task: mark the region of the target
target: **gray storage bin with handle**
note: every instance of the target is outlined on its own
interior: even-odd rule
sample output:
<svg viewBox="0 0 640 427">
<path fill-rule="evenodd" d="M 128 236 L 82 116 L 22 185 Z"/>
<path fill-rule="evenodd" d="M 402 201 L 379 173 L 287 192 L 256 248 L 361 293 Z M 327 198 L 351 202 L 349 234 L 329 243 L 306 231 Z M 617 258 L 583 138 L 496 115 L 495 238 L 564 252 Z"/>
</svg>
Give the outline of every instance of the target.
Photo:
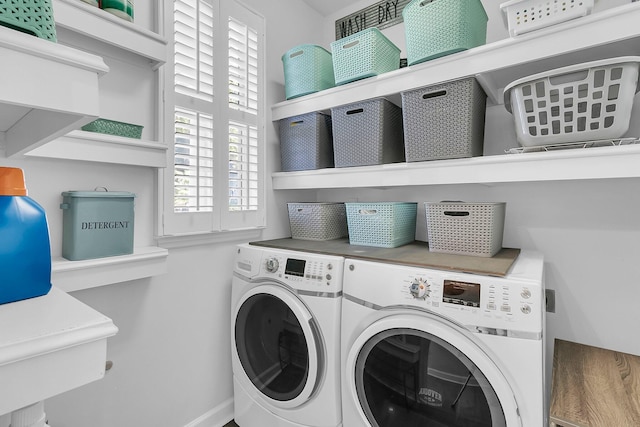
<svg viewBox="0 0 640 427">
<path fill-rule="evenodd" d="M 335 167 L 344 167 L 374 165 L 404 161 L 404 151 L 401 108 L 383 98 L 377 98 L 369 100 L 332 108 L 332 118 L 333 126 Z"/>
<path fill-rule="evenodd" d="M 425 202 L 427 233 L 430 251 L 474 256 L 491 257 L 500 251 L 502 247 L 506 202 L 479 202 L 443 201 L 441 202 Z"/>
<path fill-rule="evenodd" d="M 288 212 L 292 239 L 323 241 L 336 239 L 344 237 L 348 235 L 346 212 L 345 203 L 288 203 Z"/>
<path fill-rule="evenodd" d="M 483 155 L 483 149 L 486 103 L 486 94 L 475 78 L 472 77 L 407 91 L 401 93 L 406 160 L 410 162 L 443 159 L 472 157 Z"/>
<path fill-rule="evenodd" d="M 281 170 L 286 172 L 290 171 L 309 170 L 333 167 L 334 163 L 331 117 L 318 111 L 279 120 L 279 125 L 281 160 Z"/>
</svg>

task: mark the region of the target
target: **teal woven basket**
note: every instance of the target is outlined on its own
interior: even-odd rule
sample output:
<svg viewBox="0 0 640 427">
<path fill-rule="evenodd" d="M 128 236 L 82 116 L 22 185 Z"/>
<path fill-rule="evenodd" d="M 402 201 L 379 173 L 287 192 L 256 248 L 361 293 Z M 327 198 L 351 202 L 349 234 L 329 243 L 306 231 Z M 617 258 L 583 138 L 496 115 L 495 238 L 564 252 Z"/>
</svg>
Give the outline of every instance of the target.
<svg viewBox="0 0 640 427">
<path fill-rule="evenodd" d="M 398 247 L 415 241 L 417 207 L 417 203 L 409 202 L 374 202 L 372 203 L 345 203 L 346 208 L 349 238 L 349 244 L 355 245 L 390 248 Z"/>
<path fill-rule="evenodd" d="M 486 43 L 486 32 L 488 18 L 480 0 L 413 0 L 403 10 L 403 16 L 405 27 L 406 43 L 408 66 L 482 45 Z"/>
<path fill-rule="evenodd" d="M 291 49 L 282 56 L 285 80 L 285 90 L 286 100 L 321 91 L 335 86 L 333 66 L 331 55 L 328 51 L 318 45 L 304 44 L 295 47 Z"/>
<path fill-rule="evenodd" d="M 400 65 L 400 49 L 396 46 L 376 28 L 369 28 L 331 43 L 332 56 L 336 85 L 339 85 L 374 76 L 398 69 Z"/>
<path fill-rule="evenodd" d="M 119 136 L 140 139 L 142 134 L 143 126 L 126 123 L 104 119 L 98 119 L 80 128 L 85 131 L 86 131 Z"/>
<path fill-rule="evenodd" d="M 0 25 L 45 39 L 53 42 L 57 42 L 57 37 L 52 5 L 50 0 L 0 0 Z"/>
</svg>

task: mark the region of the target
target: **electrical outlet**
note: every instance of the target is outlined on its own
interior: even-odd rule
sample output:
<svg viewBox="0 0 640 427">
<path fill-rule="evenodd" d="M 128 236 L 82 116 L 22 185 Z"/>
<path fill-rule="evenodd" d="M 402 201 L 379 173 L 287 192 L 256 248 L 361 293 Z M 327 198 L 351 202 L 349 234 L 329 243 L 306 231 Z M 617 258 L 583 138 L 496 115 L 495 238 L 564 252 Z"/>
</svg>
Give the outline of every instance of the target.
<svg viewBox="0 0 640 427">
<path fill-rule="evenodd" d="M 555 297 L 555 290 L 550 289 L 546 289 L 545 291 L 546 311 L 551 313 L 555 313 L 556 302 Z"/>
</svg>

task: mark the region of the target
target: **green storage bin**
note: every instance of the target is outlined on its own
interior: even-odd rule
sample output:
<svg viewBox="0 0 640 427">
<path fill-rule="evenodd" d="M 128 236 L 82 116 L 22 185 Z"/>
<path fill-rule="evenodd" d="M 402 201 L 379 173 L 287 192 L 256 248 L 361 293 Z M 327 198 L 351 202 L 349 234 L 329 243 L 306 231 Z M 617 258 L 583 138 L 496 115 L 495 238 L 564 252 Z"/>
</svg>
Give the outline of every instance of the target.
<svg viewBox="0 0 640 427">
<path fill-rule="evenodd" d="M 45 39 L 53 42 L 57 41 L 56 29 L 51 0 L 0 0 L 0 25 Z"/>
<path fill-rule="evenodd" d="M 80 128 L 85 131 L 119 136 L 131 138 L 140 139 L 142 134 L 143 126 L 105 119 L 98 119 Z"/>
<path fill-rule="evenodd" d="M 69 191 L 62 193 L 63 201 L 60 207 L 63 211 L 63 233 L 62 256 L 69 260 L 79 260 L 129 254 L 133 253 L 134 229 L 134 202 L 135 194 L 128 192 L 94 191 Z"/>
<path fill-rule="evenodd" d="M 487 15 L 480 0 L 412 0 L 402 11 L 405 27 L 408 66 L 482 45 L 486 43 Z"/>
<path fill-rule="evenodd" d="M 331 54 L 326 50 L 320 46 L 309 44 L 303 44 L 295 47 L 291 49 L 282 56 L 282 60 L 284 69 L 285 85 L 285 93 L 286 99 L 290 99 L 324 90 L 335 86 L 333 64 Z"/>
<path fill-rule="evenodd" d="M 396 46 L 374 26 L 331 43 L 332 58 L 336 85 L 340 85 L 399 69 L 400 65 L 400 49 Z"/>
<path fill-rule="evenodd" d="M 389 248 L 395 248 L 415 241 L 417 207 L 417 202 L 387 202 L 353 203 L 345 203 L 347 216 L 349 243 L 353 245 Z"/>
</svg>

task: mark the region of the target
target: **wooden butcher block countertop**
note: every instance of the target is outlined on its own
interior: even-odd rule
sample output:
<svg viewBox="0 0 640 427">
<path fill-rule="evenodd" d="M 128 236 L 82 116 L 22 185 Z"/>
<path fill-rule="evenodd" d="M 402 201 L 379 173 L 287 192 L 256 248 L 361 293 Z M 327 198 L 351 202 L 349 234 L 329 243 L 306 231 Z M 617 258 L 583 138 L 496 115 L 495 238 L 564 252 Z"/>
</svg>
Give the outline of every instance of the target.
<svg viewBox="0 0 640 427">
<path fill-rule="evenodd" d="M 640 427 L 640 356 L 628 354 L 556 339 L 554 351 L 553 370 L 550 410 L 550 421 L 552 426 L 607 427 Z"/>
<path fill-rule="evenodd" d="M 432 268 L 494 276 L 505 276 L 513 263 L 520 253 L 520 249 L 504 248 L 492 257 L 483 257 L 431 252 L 426 242 L 417 241 L 395 248 L 384 248 L 354 245 L 350 245 L 347 238 L 324 241 L 315 241 L 286 238 L 280 239 L 250 242 L 253 245 L 281 249 L 304 251 L 314 253 L 341 256 L 372 261 Z"/>
</svg>

